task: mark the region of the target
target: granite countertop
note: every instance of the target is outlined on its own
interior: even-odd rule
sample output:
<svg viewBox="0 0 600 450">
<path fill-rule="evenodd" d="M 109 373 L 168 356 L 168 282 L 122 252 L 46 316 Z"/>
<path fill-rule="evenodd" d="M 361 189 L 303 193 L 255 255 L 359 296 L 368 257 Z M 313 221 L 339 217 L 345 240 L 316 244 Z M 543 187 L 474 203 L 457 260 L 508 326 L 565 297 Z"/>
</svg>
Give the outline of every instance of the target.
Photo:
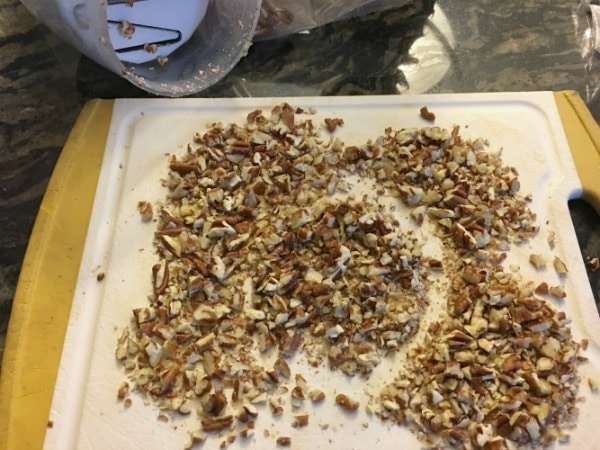
<svg viewBox="0 0 600 450">
<path fill-rule="evenodd" d="M 573 15 L 577 1 L 523 0 L 516 9 L 514 2 L 498 2 L 490 0 L 416 0 L 412 6 L 327 25 L 306 33 L 254 44 L 244 59 L 218 84 L 198 95 L 204 97 L 391 94 L 552 90 L 574 89 L 585 99 L 596 118 L 600 118 L 600 106 L 594 98 L 595 67 L 583 58 L 579 40 L 585 36 L 585 20 L 575 21 Z M 17 0 L 0 0 L 0 230 L 0 361 L 13 297 L 28 240 L 42 196 L 64 142 L 85 101 L 92 98 L 145 97 L 149 95 L 77 53 L 37 22 Z M 600 255 L 600 222 L 593 209 L 577 199 L 570 206 L 582 253 L 586 258 Z M 600 290 L 600 272 L 588 272 L 597 303 Z"/>
</svg>

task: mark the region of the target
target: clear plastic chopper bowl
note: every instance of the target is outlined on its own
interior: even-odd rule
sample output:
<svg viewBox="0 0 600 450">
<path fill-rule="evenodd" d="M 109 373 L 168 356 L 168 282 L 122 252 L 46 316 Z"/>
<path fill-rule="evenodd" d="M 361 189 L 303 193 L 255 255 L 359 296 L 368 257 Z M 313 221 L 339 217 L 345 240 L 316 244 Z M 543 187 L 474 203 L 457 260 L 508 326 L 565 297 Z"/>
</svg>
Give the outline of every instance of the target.
<svg viewBox="0 0 600 450">
<path fill-rule="evenodd" d="M 260 11 L 261 0 L 205 0 L 208 4 L 199 24 L 186 41 L 168 55 L 167 60 L 158 57 L 142 63 L 125 62 L 122 54 L 118 54 L 109 35 L 108 10 L 116 3 L 132 3 L 127 1 L 103 0 L 21 0 L 26 8 L 55 33 L 90 58 L 113 72 L 121 75 L 135 85 L 151 93 L 163 96 L 179 97 L 199 92 L 214 84 L 228 73 L 246 53 L 252 42 Z M 185 7 L 184 0 L 151 0 L 162 2 L 172 8 Z M 137 2 L 132 5 L 126 4 L 134 14 Z"/>
</svg>

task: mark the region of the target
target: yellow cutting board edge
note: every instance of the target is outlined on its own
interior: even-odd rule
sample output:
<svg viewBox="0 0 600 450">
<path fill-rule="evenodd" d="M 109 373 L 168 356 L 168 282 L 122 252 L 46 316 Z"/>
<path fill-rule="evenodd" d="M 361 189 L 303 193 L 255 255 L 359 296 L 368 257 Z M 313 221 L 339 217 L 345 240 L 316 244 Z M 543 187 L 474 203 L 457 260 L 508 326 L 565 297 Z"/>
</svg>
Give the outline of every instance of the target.
<svg viewBox="0 0 600 450">
<path fill-rule="evenodd" d="M 600 128 L 582 99 L 576 91 L 560 91 L 554 93 L 555 100 L 579 178 L 582 185 L 582 196 L 600 215 Z"/>
<path fill-rule="evenodd" d="M 48 417 L 73 296 L 109 129 L 114 100 L 91 100 L 84 107 L 64 147 L 43 199 L 29 243 L 13 304 L 0 380 L 0 436 L 7 437 L 0 441 L 0 448 L 8 450 L 35 449 L 42 448 L 46 430 L 49 425 Z M 583 197 L 600 212 L 600 129 L 583 101 L 575 91 L 561 91 L 554 94 L 563 126 L 583 189 Z"/>
<path fill-rule="evenodd" d="M 0 378 L 0 447 L 8 450 L 41 449 L 43 445 L 56 379 L 73 297 L 108 134 L 114 100 L 92 100 L 87 102 L 73 128 L 61 153 L 41 204 L 26 252 L 13 302 Z"/>
</svg>

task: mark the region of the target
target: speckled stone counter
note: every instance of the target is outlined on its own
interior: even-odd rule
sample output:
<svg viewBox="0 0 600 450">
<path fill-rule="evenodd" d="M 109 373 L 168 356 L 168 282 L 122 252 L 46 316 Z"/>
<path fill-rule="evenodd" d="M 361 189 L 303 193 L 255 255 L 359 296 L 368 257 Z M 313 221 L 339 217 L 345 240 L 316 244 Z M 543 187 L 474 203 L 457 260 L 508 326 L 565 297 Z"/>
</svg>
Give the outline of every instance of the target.
<svg viewBox="0 0 600 450">
<path fill-rule="evenodd" d="M 220 83 L 197 95 L 205 97 L 398 94 L 575 89 L 586 100 L 592 74 L 586 71 L 572 14 L 577 2 L 549 0 L 526 0 L 519 2 L 501 2 L 486 0 L 417 0 L 413 6 L 330 24 L 307 33 L 255 44 L 247 56 Z M 58 155 L 84 102 L 93 97 L 109 98 L 150 96 L 71 49 L 40 24 L 15 0 L 0 0 L 0 231 L 0 356 L 20 268 L 37 210 Z M 600 255 L 600 222 L 594 211 L 582 201 L 572 201 L 571 210 L 584 258 Z M 597 301 L 600 290 L 600 272 L 588 272 Z M 596 118 L 600 118 L 600 106 L 590 101 L 590 107 Z"/>
</svg>

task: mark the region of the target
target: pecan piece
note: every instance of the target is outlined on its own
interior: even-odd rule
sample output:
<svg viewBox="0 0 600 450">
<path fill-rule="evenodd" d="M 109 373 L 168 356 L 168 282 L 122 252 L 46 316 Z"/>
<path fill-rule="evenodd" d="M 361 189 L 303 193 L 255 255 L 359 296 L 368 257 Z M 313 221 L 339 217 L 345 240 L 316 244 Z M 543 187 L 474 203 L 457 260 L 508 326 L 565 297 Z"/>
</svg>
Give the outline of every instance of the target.
<svg viewBox="0 0 600 450">
<path fill-rule="evenodd" d="M 207 432 L 213 432 L 222 430 L 232 425 L 233 421 L 233 416 L 228 415 L 226 416 L 217 418 L 208 416 L 201 419 L 202 429 Z"/>
<path fill-rule="evenodd" d="M 349 412 L 356 411 L 360 405 L 359 402 L 351 398 L 345 394 L 338 394 L 335 399 L 335 403 L 343 409 Z"/>
</svg>

